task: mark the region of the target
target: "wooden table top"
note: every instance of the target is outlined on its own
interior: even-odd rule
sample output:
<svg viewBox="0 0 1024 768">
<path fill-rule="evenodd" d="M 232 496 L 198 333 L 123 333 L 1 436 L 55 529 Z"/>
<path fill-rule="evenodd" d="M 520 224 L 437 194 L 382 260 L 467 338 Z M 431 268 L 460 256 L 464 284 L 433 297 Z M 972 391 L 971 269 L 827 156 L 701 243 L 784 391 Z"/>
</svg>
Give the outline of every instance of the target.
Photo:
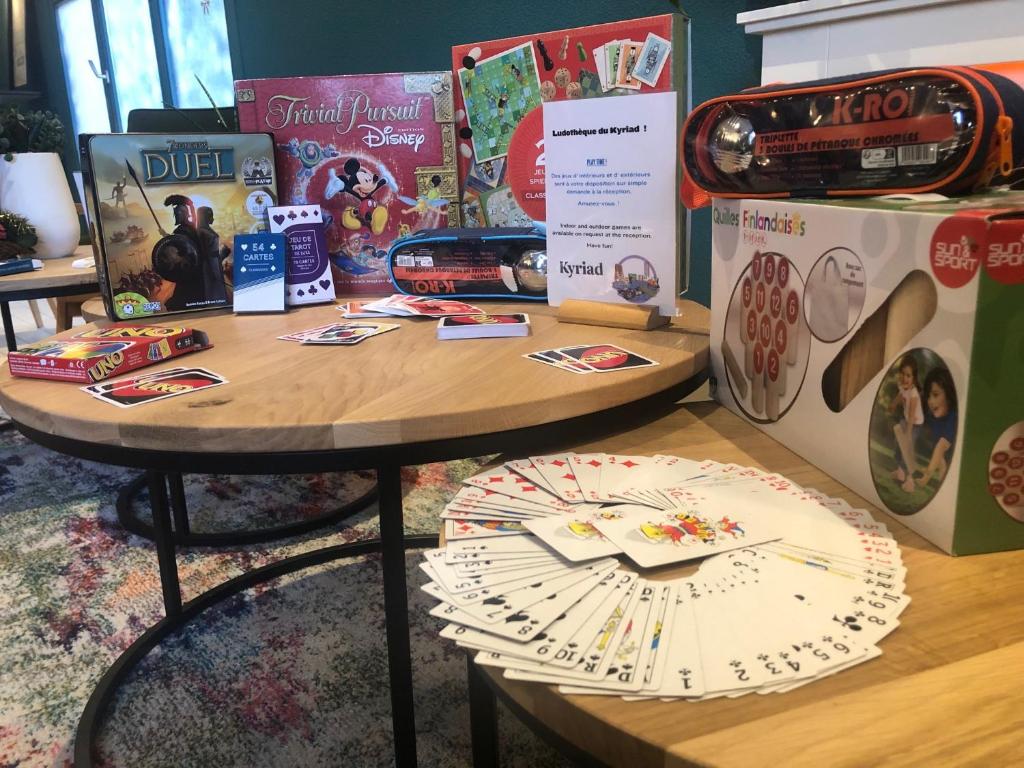
<svg viewBox="0 0 1024 768">
<path fill-rule="evenodd" d="M 650 766 L 835 766 L 1024 765 L 1024 551 L 952 558 L 714 402 L 684 406 L 657 422 L 572 450 L 632 454 L 666 454 L 759 466 L 871 511 L 892 530 L 900 544 L 907 572 L 906 589 L 913 601 L 900 617 L 901 627 L 881 641 L 882 657 L 787 693 L 697 702 L 625 702 L 615 696 L 564 696 L 554 686 L 505 680 L 499 668 L 479 668 L 520 705 L 559 735 L 610 765 L 643 768 Z M 693 568 L 655 572 L 668 578 L 692 572 Z"/>
<path fill-rule="evenodd" d="M 177 451 L 260 452 L 328 450 L 385 446 L 462 437 L 546 424 L 632 402 L 687 380 L 708 366 L 708 310 L 692 302 L 680 302 L 682 314 L 670 325 L 650 332 L 557 323 L 554 309 L 545 305 L 477 302 L 489 312 L 528 312 L 532 321 L 531 335 L 519 338 L 438 341 L 435 319 L 393 319 L 401 328 L 351 347 L 311 346 L 280 340 L 277 336 L 345 319 L 333 304 L 301 308 L 282 314 L 238 316 L 225 312 L 184 315 L 162 321 L 206 330 L 214 348 L 168 360 L 146 371 L 182 365 L 202 367 L 227 377 L 229 384 L 124 410 L 95 399 L 71 383 L 11 377 L 7 370 L 0 371 L 0 404 L 15 420 L 44 433 L 122 447 Z M 612 343 L 660 362 L 657 366 L 581 376 L 527 359 L 523 354 L 567 345 Z M 84 330 L 78 326 L 60 339 Z"/>
<path fill-rule="evenodd" d="M 98 282 L 95 267 L 81 268 L 72 267 L 72 263 L 77 259 L 90 258 L 94 255 L 90 245 L 79 246 L 71 256 L 54 259 L 43 259 L 43 269 L 9 275 L 0 276 L 0 300 L 6 291 L 18 291 L 60 287 L 94 285 Z"/>
</svg>

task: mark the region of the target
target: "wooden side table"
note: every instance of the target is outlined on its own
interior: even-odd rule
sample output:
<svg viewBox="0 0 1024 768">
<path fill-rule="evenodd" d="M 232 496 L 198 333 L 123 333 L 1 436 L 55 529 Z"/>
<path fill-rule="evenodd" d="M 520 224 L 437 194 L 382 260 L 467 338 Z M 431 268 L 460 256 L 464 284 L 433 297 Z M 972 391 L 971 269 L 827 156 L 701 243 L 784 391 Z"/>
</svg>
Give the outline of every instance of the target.
<svg viewBox="0 0 1024 768">
<path fill-rule="evenodd" d="M 91 246 L 79 246 L 73 254 L 64 258 L 43 260 L 43 269 L 19 274 L 0 276 L 0 316 L 2 320 L 7 348 L 10 352 L 18 348 L 14 332 L 9 303 L 13 301 L 55 297 L 72 297 L 99 291 L 95 268 L 78 268 L 71 266 L 75 260 L 92 256 Z M 57 322 L 60 329 L 61 318 L 57 317 Z"/>
<path fill-rule="evenodd" d="M 947 555 L 798 456 L 715 403 L 695 403 L 680 407 L 656 422 L 597 441 L 571 446 L 578 452 L 665 454 L 758 466 L 873 512 L 899 540 L 907 570 L 906 588 L 913 601 L 900 617 L 901 627 L 881 642 L 882 657 L 787 693 L 693 702 L 625 701 L 616 696 L 561 695 L 554 686 L 503 679 L 500 669 L 469 664 L 474 703 L 474 747 L 478 766 L 496 763 L 492 696 L 496 693 L 520 718 L 580 762 L 631 768 L 682 768 L 686 766 L 829 766 L 1024 765 L 1024 600 L 1024 551 L 955 558 Z M 682 576 L 693 569 L 658 569 L 656 578 Z"/>
</svg>

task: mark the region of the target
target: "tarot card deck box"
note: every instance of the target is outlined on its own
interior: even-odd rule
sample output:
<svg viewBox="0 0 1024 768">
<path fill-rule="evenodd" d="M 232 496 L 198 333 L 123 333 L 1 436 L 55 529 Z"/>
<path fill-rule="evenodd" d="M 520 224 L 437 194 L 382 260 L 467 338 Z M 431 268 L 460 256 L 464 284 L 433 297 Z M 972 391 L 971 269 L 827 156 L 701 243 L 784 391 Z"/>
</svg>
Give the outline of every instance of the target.
<svg viewBox="0 0 1024 768">
<path fill-rule="evenodd" d="M 272 141 L 268 134 L 208 134 L 101 134 L 80 136 L 80 150 L 95 260 L 107 314 L 113 320 L 135 319 L 180 312 L 231 306 L 233 291 L 232 271 L 234 235 L 266 230 L 266 208 L 277 203 Z"/>
<path fill-rule="evenodd" d="M 716 199 L 713 203 L 712 348 L 713 381 L 719 401 L 946 551 L 958 555 L 1024 547 L 1024 400 L 1021 396 L 1024 347 L 1024 193 L 997 193 L 949 200 L 936 195 L 820 202 Z"/>
<path fill-rule="evenodd" d="M 663 15 L 460 45 L 452 47 L 461 203 L 464 226 L 495 227 L 522 227 L 545 221 L 545 156 L 542 102 L 549 101 L 674 91 L 678 92 L 678 130 L 688 112 L 688 19 L 679 13 Z M 680 205 L 677 243 L 685 243 L 685 212 Z M 680 288 L 686 285 L 685 257 L 681 257 Z"/>
<path fill-rule="evenodd" d="M 338 294 L 391 294 L 385 256 L 394 241 L 417 230 L 459 226 L 458 192 L 451 72 L 423 72 L 245 80 L 234 83 L 240 127 L 244 130 L 271 131 L 274 136 L 282 205 L 320 205 L 324 215 L 326 241 Z"/>
<path fill-rule="evenodd" d="M 22 347 L 8 355 L 9 370 L 13 376 L 77 382 L 87 384 L 122 375 L 126 372 L 211 346 L 205 332 L 182 327 L 140 326 L 113 326 L 85 331 L 65 340 L 48 340 Z"/>
</svg>

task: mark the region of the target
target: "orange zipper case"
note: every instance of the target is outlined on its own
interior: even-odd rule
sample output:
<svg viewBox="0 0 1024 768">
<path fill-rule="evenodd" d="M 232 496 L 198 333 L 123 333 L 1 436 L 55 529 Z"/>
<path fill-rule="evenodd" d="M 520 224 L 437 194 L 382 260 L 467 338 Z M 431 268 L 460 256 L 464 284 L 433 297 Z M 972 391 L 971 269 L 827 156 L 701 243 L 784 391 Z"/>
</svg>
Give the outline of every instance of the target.
<svg viewBox="0 0 1024 768">
<path fill-rule="evenodd" d="M 826 197 L 930 192 L 960 194 L 1014 180 L 1024 159 L 1024 60 L 984 65 L 909 68 L 788 85 L 771 85 L 705 101 L 690 114 L 682 129 L 680 155 L 683 166 L 682 201 L 692 209 L 707 204 L 711 197 L 742 198 Z"/>
</svg>

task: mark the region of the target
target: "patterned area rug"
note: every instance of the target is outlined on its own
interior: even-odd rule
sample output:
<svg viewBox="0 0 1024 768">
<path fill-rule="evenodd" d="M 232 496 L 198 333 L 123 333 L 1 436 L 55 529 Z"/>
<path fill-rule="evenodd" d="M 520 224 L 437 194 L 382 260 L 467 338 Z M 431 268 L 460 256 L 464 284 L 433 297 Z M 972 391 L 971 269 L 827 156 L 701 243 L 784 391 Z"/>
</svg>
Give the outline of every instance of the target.
<svg viewBox="0 0 1024 768">
<path fill-rule="evenodd" d="M 114 766 L 391 766 L 391 731 L 379 559 L 372 556 L 341 560 L 284 577 L 249 590 L 212 608 L 147 656 L 117 693 L 97 738 L 104 764 Z M 163 615 L 154 548 L 149 542 L 127 533 L 117 524 L 114 503 L 118 489 L 135 476 L 133 471 L 75 460 L 38 447 L 10 429 L 0 432 L 0 766 L 70 766 L 78 717 L 101 675 L 131 642 Z M 432 603 L 417 587 L 426 580 L 417 567 L 419 552 L 407 554 L 411 635 L 420 766 L 471 765 L 464 655 L 436 636 L 441 624 L 426 613 Z M 194 531 L 226 530 L 320 514 L 364 492 L 372 481 L 371 473 L 349 473 L 327 476 L 252 478 L 186 476 L 186 490 Z M 288 555 L 377 535 L 376 510 L 373 506 L 326 534 L 315 534 L 238 550 L 188 549 L 177 554 L 185 600 L 233 576 Z M 412 468 L 403 475 L 407 533 L 436 533 L 439 510 L 461 479 L 479 468 L 478 459 Z M 569 764 L 502 709 L 500 727 L 504 766 L 564 766 Z"/>
</svg>

